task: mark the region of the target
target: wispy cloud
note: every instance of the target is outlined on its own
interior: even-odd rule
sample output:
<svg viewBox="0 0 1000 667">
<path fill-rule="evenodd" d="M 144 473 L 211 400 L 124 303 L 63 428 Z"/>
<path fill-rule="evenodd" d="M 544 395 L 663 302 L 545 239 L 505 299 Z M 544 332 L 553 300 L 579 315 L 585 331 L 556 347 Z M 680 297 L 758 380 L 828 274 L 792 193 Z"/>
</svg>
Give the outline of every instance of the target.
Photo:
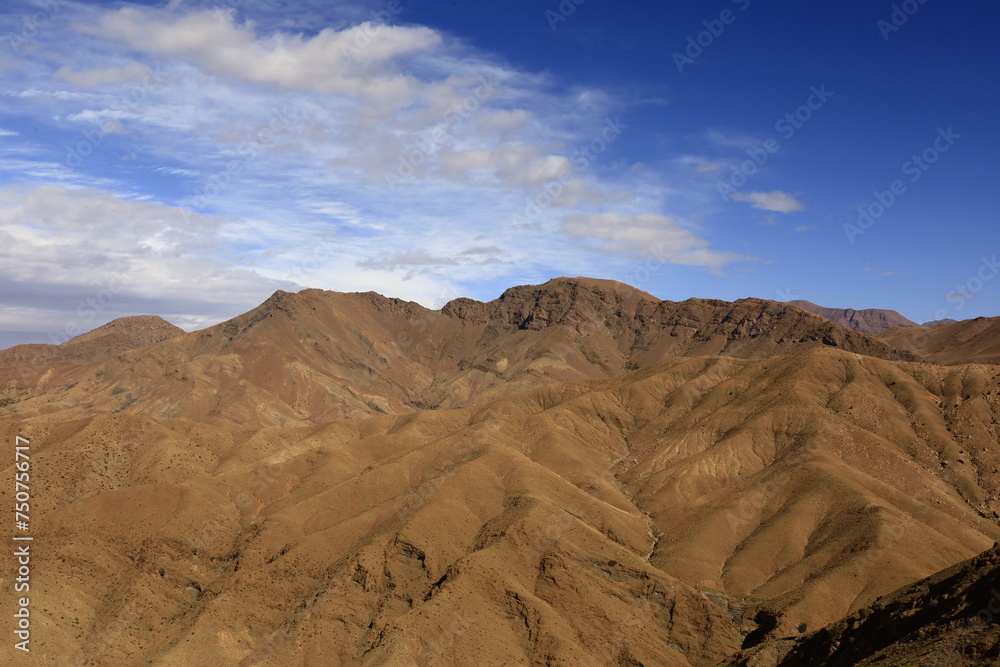
<svg viewBox="0 0 1000 667">
<path fill-rule="evenodd" d="M 733 193 L 730 198 L 735 201 L 749 203 L 757 209 L 782 213 L 790 213 L 804 210 L 805 206 L 792 195 L 781 191 L 766 192 Z"/>
</svg>

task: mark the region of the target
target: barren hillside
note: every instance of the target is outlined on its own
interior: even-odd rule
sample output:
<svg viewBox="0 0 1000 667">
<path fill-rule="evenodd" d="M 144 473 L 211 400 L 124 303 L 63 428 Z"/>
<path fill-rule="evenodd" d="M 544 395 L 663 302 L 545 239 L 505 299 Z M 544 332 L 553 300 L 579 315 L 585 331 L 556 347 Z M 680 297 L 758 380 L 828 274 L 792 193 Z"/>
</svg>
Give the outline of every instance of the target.
<svg viewBox="0 0 1000 667">
<path fill-rule="evenodd" d="M 949 364 L 978 363 L 995 364 L 1000 363 L 1000 317 L 981 317 L 970 320 L 965 320 L 914 329 L 890 329 L 880 334 L 878 338 L 900 349 L 908 350 L 936 363 Z"/>
<path fill-rule="evenodd" d="M 489 304 L 460 298 L 437 311 L 373 294 L 278 293 L 255 311 L 215 327 L 131 349 L 102 347 L 105 360 L 65 369 L 57 364 L 0 418 L 1 437 L 30 439 L 34 496 L 33 617 L 39 665 L 715 665 L 738 661 L 769 667 L 818 651 L 852 660 L 872 654 L 912 655 L 912 624 L 891 594 L 990 549 L 1000 538 L 1000 366 L 933 364 L 789 305 L 759 300 L 665 302 L 618 283 L 562 278 L 540 286 L 514 287 Z M 963 640 L 950 629 L 971 613 L 971 601 L 939 616 L 930 601 L 908 594 L 906 604 L 957 648 Z M 847 647 L 839 638 L 868 617 L 888 619 Z M 13 486 L 0 487 L 0 503 L 13 504 Z M 13 575 L 9 558 L 0 573 L 7 583 Z"/>
</svg>

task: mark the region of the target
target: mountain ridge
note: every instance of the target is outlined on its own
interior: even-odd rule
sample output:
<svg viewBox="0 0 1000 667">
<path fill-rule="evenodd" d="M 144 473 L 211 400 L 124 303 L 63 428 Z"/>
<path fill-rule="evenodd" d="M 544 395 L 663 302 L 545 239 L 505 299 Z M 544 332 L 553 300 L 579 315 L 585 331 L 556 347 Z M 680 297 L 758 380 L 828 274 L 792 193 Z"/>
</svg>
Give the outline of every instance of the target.
<svg viewBox="0 0 1000 667">
<path fill-rule="evenodd" d="M 613 376 L 672 357 L 713 355 L 759 358 L 817 347 L 831 347 L 880 358 L 915 361 L 918 357 L 865 334 L 849 330 L 795 307 L 761 299 L 661 301 L 642 291 L 614 281 L 563 278 L 540 285 L 513 287 L 491 302 L 455 299 L 438 311 L 373 293 L 342 293 L 308 290 L 296 293 L 278 291 L 253 310 L 212 327 L 121 354 L 87 368 L 75 368 L 50 381 L 65 388 L 44 398 L 33 396 L 34 387 L 22 388 L 29 396 L 6 408 L 8 414 L 50 413 L 53 407 L 72 416 L 88 410 L 119 411 L 264 426 L 316 423 L 340 417 L 463 406 L 553 382 Z M 217 405 L 225 392 L 226 406 Z"/>
</svg>

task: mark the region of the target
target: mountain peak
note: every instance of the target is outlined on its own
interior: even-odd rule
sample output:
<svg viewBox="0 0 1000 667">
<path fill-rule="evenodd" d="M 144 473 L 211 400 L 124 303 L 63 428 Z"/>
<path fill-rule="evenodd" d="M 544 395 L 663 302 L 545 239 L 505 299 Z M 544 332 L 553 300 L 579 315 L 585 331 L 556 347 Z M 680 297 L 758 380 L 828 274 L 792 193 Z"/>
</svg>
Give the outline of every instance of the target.
<svg viewBox="0 0 1000 667">
<path fill-rule="evenodd" d="M 155 315 L 140 315 L 121 317 L 62 343 L 61 347 L 65 349 L 76 348 L 109 336 L 119 337 L 123 339 L 122 343 L 134 347 L 145 345 L 183 334 L 183 330 L 160 317 Z"/>
</svg>

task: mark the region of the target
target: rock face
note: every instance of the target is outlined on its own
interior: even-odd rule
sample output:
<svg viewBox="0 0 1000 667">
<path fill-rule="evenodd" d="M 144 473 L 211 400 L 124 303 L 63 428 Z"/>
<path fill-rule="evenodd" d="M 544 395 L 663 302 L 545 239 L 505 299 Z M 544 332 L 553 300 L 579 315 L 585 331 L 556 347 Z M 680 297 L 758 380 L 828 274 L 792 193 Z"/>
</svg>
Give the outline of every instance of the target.
<svg viewBox="0 0 1000 667">
<path fill-rule="evenodd" d="M 720 665 L 837 664 L 918 664 L 935 650 L 963 652 L 969 663 L 995 655 L 996 635 L 957 624 L 977 613 L 984 590 L 996 580 L 1000 503 L 1000 368 L 983 364 L 938 365 L 790 305 L 760 300 L 667 302 L 615 282 L 561 278 L 539 286 L 515 287 L 488 304 L 461 298 L 436 311 L 374 294 L 277 293 L 257 309 L 216 327 L 129 349 L 93 363 L 43 369 L 30 395 L 2 409 L 0 440 L 30 439 L 36 553 L 32 557 L 34 652 L 45 665 L 545 665 Z M 14 484 L 0 485 L 0 505 L 13 506 Z M 0 606 L 13 607 L 12 586 L 1 587 Z"/>
<path fill-rule="evenodd" d="M 868 309 L 860 310 L 831 308 L 823 307 L 805 300 L 796 300 L 788 302 L 807 311 L 821 316 L 847 328 L 870 334 L 877 334 L 888 329 L 898 327 L 919 327 L 920 325 L 904 317 L 895 311 L 880 309 Z"/>
<path fill-rule="evenodd" d="M 878 338 L 901 349 L 908 350 L 936 363 L 947 364 L 977 363 L 990 364 L 1000 364 L 1000 317 L 981 317 L 973 319 L 938 324 L 932 327 L 924 327 L 917 329 L 891 329 L 880 334 Z"/>
<path fill-rule="evenodd" d="M 877 665 L 887 667 L 904 667 L 910 665 L 965 667 L 1000 664 L 1000 618 L 1000 573 L 1000 548 L 995 546 L 988 551 L 884 597 L 831 625 L 790 642 L 786 640 L 744 655 L 737 664 L 774 665 L 780 667 L 804 667 L 819 664 L 841 667 L 857 665 Z"/>
<path fill-rule="evenodd" d="M 670 358 L 708 355 L 759 358 L 825 347 L 886 359 L 912 360 L 917 357 L 869 336 L 843 328 L 793 306 L 753 298 L 732 302 L 698 299 L 679 302 L 662 301 L 619 282 L 579 279 L 556 279 L 539 286 L 515 287 L 488 304 L 459 298 L 438 311 L 372 293 L 346 294 L 309 290 L 296 294 L 279 292 L 251 312 L 211 328 L 115 357 L 96 368 L 76 369 L 49 379 L 47 395 L 10 405 L 9 414 L 31 415 L 60 413 L 62 419 L 100 412 L 188 418 L 221 425 L 285 426 L 323 422 L 338 418 L 464 406 L 559 381 L 613 376 Z"/>
</svg>

